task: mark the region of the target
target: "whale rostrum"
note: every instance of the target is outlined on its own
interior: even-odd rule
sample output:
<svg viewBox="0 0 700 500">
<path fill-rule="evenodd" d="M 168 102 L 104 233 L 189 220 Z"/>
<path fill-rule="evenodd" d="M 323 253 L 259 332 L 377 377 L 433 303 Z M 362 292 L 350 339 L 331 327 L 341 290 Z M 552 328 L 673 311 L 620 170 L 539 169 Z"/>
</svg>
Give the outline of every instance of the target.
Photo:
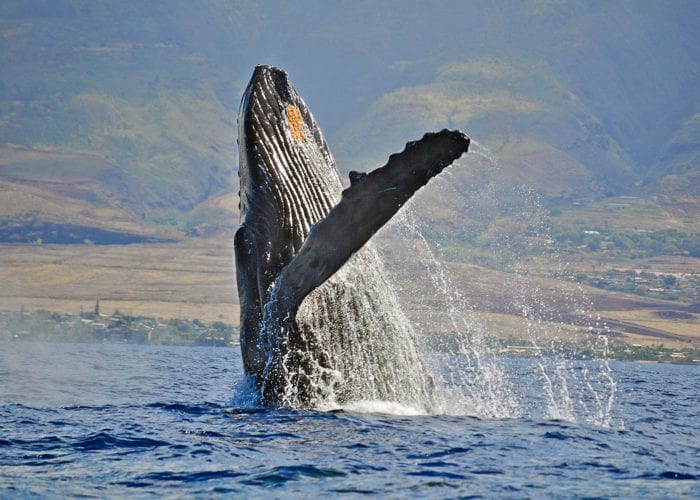
<svg viewBox="0 0 700 500">
<path fill-rule="evenodd" d="M 368 241 L 422 186 L 467 151 L 470 140 L 463 132 L 443 130 L 407 144 L 402 152 L 391 155 L 386 165 L 368 173 L 350 172 L 350 186 L 343 190 L 335 162 L 319 127 L 284 71 L 270 66 L 257 66 L 243 96 L 239 116 L 239 167 L 241 224 L 235 236 L 236 273 L 241 313 L 241 350 L 246 373 L 253 377 L 265 404 L 297 406 L 314 405 L 330 395 L 337 400 L 354 399 L 410 400 L 411 404 L 426 404 L 431 383 L 427 375 L 416 374 L 409 387 L 399 379 L 409 376 L 397 364 L 421 365 L 412 342 L 412 331 L 398 309 L 390 286 L 383 274 L 381 263 Z M 401 353 L 385 343 L 393 345 L 408 343 Z"/>
</svg>

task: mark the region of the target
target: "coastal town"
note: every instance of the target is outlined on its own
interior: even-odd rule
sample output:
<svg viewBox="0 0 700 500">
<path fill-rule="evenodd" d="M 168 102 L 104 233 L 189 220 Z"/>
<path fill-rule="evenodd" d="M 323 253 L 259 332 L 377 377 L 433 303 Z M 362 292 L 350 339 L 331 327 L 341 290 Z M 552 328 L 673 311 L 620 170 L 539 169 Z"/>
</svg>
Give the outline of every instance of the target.
<svg viewBox="0 0 700 500">
<path fill-rule="evenodd" d="M 239 330 L 237 326 L 218 321 L 207 323 L 198 319 L 167 319 L 128 315 L 116 310 L 109 314 L 102 313 L 97 300 L 93 310 L 74 313 L 61 313 L 44 310 L 28 311 L 21 307 L 19 311 L 0 311 L 0 341 L 20 341 L 135 344 L 142 345 L 170 345 L 200 347 L 239 347 Z M 614 341 L 615 334 L 611 332 L 608 341 L 602 344 L 595 342 L 588 345 L 563 344 L 556 349 L 564 348 L 568 350 L 568 356 L 572 359 L 596 359 L 695 364 L 700 363 L 700 352 L 694 345 L 684 349 L 667 347 L 661 343 L 654 345 L 631 344 Z M 497 339 L 493 338 L 493 355 L 523 357 L 544 357 L 556 354 L 546 347 L 534 345 L 528 340 L 511 338 Z M 443 338 L 442 349 L 449 348 L 450 343 L 448 335 Z"/>
<path fill-rule="evenodd" d="M 197 319 L 159 319 L 141 316 L 132 316 L 116 310 L 109 314 L 101 313 L 98 299 L 93 309 L 88 312 L 82 310 L 77 313 L 61 313 L 42 310 L 27 312 L 23 307 L 18 311 L 0 311 L 0 340 L 30 340 L 99 343 L 121 343 L 229 347 L 238 345 L 238 328 L 220 321 L 206 323 Z"/>
</svg>

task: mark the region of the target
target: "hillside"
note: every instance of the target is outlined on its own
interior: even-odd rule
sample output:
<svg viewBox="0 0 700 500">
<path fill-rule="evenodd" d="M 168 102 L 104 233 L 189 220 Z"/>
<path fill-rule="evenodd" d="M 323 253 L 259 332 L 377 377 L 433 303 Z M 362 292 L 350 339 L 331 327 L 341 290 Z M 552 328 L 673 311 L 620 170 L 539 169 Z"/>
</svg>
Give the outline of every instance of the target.
<svg viewBox="0 0 700 500">
<path fill-rule="evenodd" d="M 587 199 L 644 190 L 670 196 L 697 180 L 697 118 L 700 107 L 697 22 L 700 9 L 695 2 L 606 2 L 589 9 L 579 3 L 546 1 L 479 3 L 445 1 L 429 9 L 411 2 L 396 10 L 392 3 L 358 2 L 354 6 L 273 1 L 236 3 L 222 2 L 89 2 L 78 0 L 7 0 L 0 5 L 1 65 L 4 76 L 0 88 L 0 179 L 53 192 L 70 200 L 125 210 L 146 223 L 199 235 L 202 212 L 208 214 L 207 232 L 232 227 L 228 219 L 236 210 L 229 193 L 236 193 L 236 119 L 238 99 L 254 64 L 266 62 L 285 67 L 316 113 L 344 170 L 379 166 L 389 154 L 430 128 L 463 127 L 498 160 L 501 181 L 530 186 L 552 201 Z M 228 199 L 233 204 L 218 212 L 212 199 Z M 4 191 L 0 193 L 0 207 L 12 202 Z M 692 206 L 695 190 L 689 188 L 686 202 Z"/>
<path fill-rule="evenodd" d="M 0 295 L 0 309 L 45 308 L 74 312 L 100 298 L 106 306 L 159 316 L 191 316 L 236 322 L 236 306 L 230 239 L 238 223 L 236 122 L 240 96 L 256 64 L 274 64 L 286 69 L 322 127 L 342 171 L 373 169 L 429 129 L 460 128 L 474 138 L 470 153 L 423 189 L 384 238 L 389 267 L 412 289 L 404 290 L 412 318 L 444 332 L 454 327 L 418 279 L 421 254 L 412 251 L 423 235 L 468 303 L 470 313 L 484 316 L 491 332 L 526 332 L 554 321 L 553 331 L 576 329 L 596 334 L 603 323 L 628 342 L 696 342 L 700 277 L 700 6 L 695 0 L 585 2 L 538 0 L 407 2 L 357 2 L 184 0 L 153 1 L 5 0 L 0 5 L 0 273 L 6 285 Z"/>
<path fill-rule="evenodd" d="M 503 182 L 531 187 L 549 198 L 583 198 L 609 195 L 631 189 L 637 177 L 629 157 L 617 142 L 609 136 L 581 102 L 568 92 L 557 77 L 545 67 L 530 66 L 528 61 L 510 62 L 474 59 L 467 63 L 452 63 L 440 69 L 430 84 L 400 88 L 382 96 L 359 121 L 339 133 L 340 150 L 349 157 L 346 162 L 359 168 L 362 163 L 378 162 L 385 144 L 389 141 L 400 144 L 401 138 L 418 136 L 421 127 L 433 129 L 443 126 L 468 130 L 480 145 L 488 147 L 489 153 L 498 162 Z"/>
</svg>

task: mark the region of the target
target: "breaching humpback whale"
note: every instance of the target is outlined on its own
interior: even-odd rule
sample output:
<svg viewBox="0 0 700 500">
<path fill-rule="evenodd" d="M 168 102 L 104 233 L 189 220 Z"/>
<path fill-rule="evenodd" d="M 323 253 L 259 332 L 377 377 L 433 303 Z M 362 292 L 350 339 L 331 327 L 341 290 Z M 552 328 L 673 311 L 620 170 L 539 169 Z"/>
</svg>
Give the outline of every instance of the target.
<svg viewBox="0 0 700 500">
<path fill-rule="evenodd" d="M 344 190 L 333 158 L 319 127 L 284 71 L 270 66 L 257 66 L 242 98 L 238 120 L 240 200 L 241 224 L 235 235 L 235 261 L 240 308 L 240 342 L 245 372 L 253 378 L 264 403 L 277 406 L 311 406 L 329 397 L 337 401 L 356 399 L 378 399 L 423 405 L 429 398 L 431 380 L 420 367 L 421 362 L 412 343 L 412 332 L 407 332 L 392 291 L 382 273 L 378 257 L 367 242 L 418 189 L 467 151 L 470 139 L 461 132 L 444 130 L 407 144 L 403 152 L 392 155 L 385 166 L 368 173 L 350 172 L 350 186 Z"/>
</svg>

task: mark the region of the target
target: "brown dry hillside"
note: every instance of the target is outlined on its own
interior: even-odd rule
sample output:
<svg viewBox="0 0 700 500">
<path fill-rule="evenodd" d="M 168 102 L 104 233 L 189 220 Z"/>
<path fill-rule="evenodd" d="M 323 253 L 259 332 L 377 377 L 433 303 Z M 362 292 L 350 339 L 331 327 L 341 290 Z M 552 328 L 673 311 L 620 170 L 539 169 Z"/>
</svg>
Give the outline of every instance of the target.
<svg viewBox="0 0 700 500">
<path fill-rule="evenodd" d="M 7 310 L 19 310 L 23 305 L 27 310 L 44 309 L 54 311 L 78 313 L 80 309 L 91 310 L 97 299 L 105 313 L 117 309 L 126 314 L 168 318 L 186 318 L 237 323 L 238 312 L 231 243 L 224 240 L 187 239 L 177 243 L 160 244 L 106 245 L 0 245 L 0 309 Z"/>
<path fill-rule="evenodd" d="M 54 181 L 52 187 L 46 188 L 45 182 L 28 184 L 0 180 L 0 241 L 11 242 L 32 242 L 52 237 L 46 226 L 58 228 L 81 228 L 84 238 L 70 243 L 81 243 L 85 240 L 94 241 L 106 233 L 146 241 L 178 239 L 177 233 L 164 227 L 158 227 L 144 223 L 130 211 L 120 207 L 118 202 L 111 206 L 95 203 L 81 197 L 89 198 L 94 196 L 95 185 L 87 181 Z M 61 191 L 70 191 L 70 195 L 57 194 Z"/>
<path fill-rule="evenodd" d="M 536 328 L 540 337 L 550 335 L 580 337 L 607 330 L 623 342 L 685 347 L 700 343 L 700 312 L 687 305 L 585 287 L 546 276 L 549 272 L 532 266 L 528 273 L 506 273 L 464 263 L 438 263 L 425 256 L 418 242 L 387 245 L 380 237 L 380 247 L 409 316 L 429 333 L 448 332 L 456 327 L 447 309 L 456 307 L 459 314 L 479 323 L 489 334 L 503 338 L 524 338 Z M 190 238 L 174 243 L 119 245 L 0 245 L 0 310 L 40 309 L 78 313 L 80 309 L 91 310 L 98 298 L 103 311 L 166 318 L 188 318 L 237 324 L 239 311 L 236 294 L 232 244 L 229 238 Z M 696 260 L 694 272 L 700 272 L 700 261 Z M 448 285 L 447 294 L 435 290 Z"/>
</svg>

